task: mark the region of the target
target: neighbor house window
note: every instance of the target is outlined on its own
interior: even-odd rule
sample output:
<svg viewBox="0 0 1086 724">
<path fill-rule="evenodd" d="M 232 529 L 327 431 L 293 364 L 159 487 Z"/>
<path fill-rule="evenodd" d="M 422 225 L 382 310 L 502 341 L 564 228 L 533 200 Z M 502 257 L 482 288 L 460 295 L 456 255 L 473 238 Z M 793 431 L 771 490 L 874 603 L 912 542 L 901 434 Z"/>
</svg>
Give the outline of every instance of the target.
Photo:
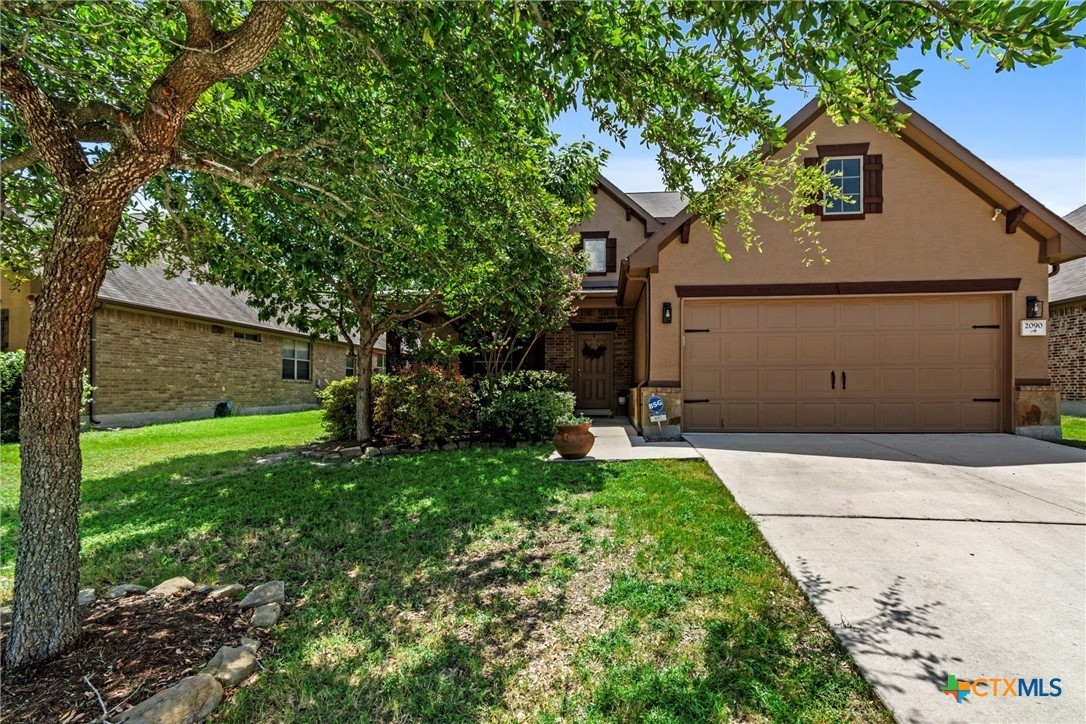
<svg viewBox="0 0 1086 724">
<path fill-rule="evenodd" d="M 843 198 L 826 199 L 823 206 L 823 215 L 863 213 L 862 201 L 863 197 L 863 156 L 854 157 L 833 157 L 825 159 L 824 164 L 825 171 L 830 178 L 830 182 L 837 188 Z"/>
<path fill-rule="evenodd" d="M 352 354 L 347 354 L 345 361 L 345 373 L 347 377 L 355 376 L 356 372 L 355 361 L 355 356 Z"/>
<path fill-rule="evenodd" d="M 285 340 L 283 345 L 282 368 L 282 380 L 310 380 L 310 343 L 293 340 Z"/>
<path fill-rule="evenodd" d="M 387 366 L 386 355 L 383 353 L 376 353 L 376 363 L 374 367 L 375 371 L 379 373 L 383 374 L 387 373 Z"/>
<path fill-rule="evenodd" d="M 251 333 L 245 332 L 235 331 L 233 335 L 235 339 L 257 342 L 261 342 L 261 335 L 257 333 Z"/>
<path fill-rule="evenodd" d="M 603 274 L 607 273 L 607 238 L 584 238 L 583 243 L 584 249 L 589 258 L 586 273 L 591 274 Z"/>
</svg>

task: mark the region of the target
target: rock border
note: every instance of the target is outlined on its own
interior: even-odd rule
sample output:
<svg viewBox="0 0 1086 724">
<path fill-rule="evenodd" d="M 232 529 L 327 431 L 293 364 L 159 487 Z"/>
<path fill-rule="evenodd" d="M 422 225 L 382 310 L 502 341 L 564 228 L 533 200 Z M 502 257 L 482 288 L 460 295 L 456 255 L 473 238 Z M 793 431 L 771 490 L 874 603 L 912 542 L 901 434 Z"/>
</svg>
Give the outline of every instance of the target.
<svg viewBox="0 0 1086 724">
<path fill-rule="evenodd" d="M 240 686 L 262 667 L 256 656 L 262 642 L 258 639 L 242 636 L 238 646 L 222 645 L 214 656 L 196 674 L 185 677 L 117 715 L 113 721 L 134 724 L 150 724 L 164 721 L 203 722 L 217 708 L 227 690 Z M 255 586 L 245 595 L 245 588 L 241 584 L 197 585 L 182 575 L 165 580 L 150 589 L 134 584 L 120 584 L 109 589 L 108 598 L 119 598 L 130 595 L 172 596 L 184 592 L 202 594 L 209 598 L 226 598 L 235 600 L 240 610 L 253 610 L 248 633 L 256 629 L 269 629 L 277 623 L 285 601 L 285 585 L 283 581 L 269 581 Z M 93 589 L 84 589 L 80 594 L 81 604 L 89 595 L 93 597 Z"/>
<path fill-rule="evenodd" d="M 365 446 L 348 443 L 329 449 L 323 447 L 328 443 L 320 443 L 302 447 L 299 453 L 301 457 L 307 459 L 342 460 L 369 459 L 386 456 L 416 454 L 430 452 L 475 449 L 507 449 L 528 447 L 538 444 L 545 444 L 545 440 L 537 443 L 527 442 L 506 443 L 477 440 L 460 440 L 448 442 L 442 445 L 436 443 L 426 446 L 388 445 L 382 446 Z M 274 461 L 265 458 L 256 461 L 259 465 L 268 462 L 278 462 L 281 458 Z"/>
</svg>

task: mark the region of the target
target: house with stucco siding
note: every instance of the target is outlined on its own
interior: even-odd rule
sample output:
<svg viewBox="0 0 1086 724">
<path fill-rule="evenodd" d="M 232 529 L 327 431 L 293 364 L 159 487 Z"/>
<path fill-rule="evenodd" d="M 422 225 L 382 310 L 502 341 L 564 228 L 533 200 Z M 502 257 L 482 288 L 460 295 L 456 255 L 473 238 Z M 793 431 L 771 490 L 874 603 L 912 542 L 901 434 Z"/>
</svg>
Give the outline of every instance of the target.
<svg viewBox="0 0 1086 724">
<path fill-rule="evenodd" d="M 1086 237 L 914 111 L 898 136 L 858 121 L 840 128 L 812 101 L 787 123 L 788 142 L 776 155 L 790 154 L 797 142 L 815 133 L 804 163 L 828 169 L 846 198 L 813 206 L 819 238 L 831 263 L 806 266 L 789 224 L 762 217 L 757 226 L 763 249 L 746 253 L 733 227 L 723 227 L 723 241 L 733 252 L 731 262 L 723 261 L 704 222 L 675 193 L 627 194 L 611 180 L 599 178 L 594 215 L 575 230 L 589 260 L 581 299 L 567 327 L 543 340 L 545 366 L 568 374 L 580 409 L 590 414 L 629 416 L 639 428 L 647 424 L 647 399 L 662 397 L 669 423 L 686 431 L 935 432 L 1003 432 L 1050 438 L 1059 437 L 1059 392 L 1049 375 L 1049 339 L 1022 325 L 1048 295 L 1049 268 L 1086 256 Z"/>
</svg>

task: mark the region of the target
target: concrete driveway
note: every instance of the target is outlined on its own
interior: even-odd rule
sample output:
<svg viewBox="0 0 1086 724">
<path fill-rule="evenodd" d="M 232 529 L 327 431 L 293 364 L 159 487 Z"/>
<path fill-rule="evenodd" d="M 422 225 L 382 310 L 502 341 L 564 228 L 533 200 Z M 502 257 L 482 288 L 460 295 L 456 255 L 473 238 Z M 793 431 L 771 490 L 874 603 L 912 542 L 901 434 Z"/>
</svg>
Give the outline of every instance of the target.
<svg viewBox="0 0 1086 724">
<path fill-rule="evenodd" d="M 699 450 L 750 516 L 900 721 L 1086 722 L 1086 451 L 1011 435 L 873 435 L 687 434 L 686 438 Z M 960 703 L 940 691 L 950 674 L 965 682 L 981 678 L 1044 679 L 1045 693 L 1054 693 L 1048 680 L 1059 677 L 1060 696 L 1002 696 L 1005 684 L 980 685 Z"/>
</svg>

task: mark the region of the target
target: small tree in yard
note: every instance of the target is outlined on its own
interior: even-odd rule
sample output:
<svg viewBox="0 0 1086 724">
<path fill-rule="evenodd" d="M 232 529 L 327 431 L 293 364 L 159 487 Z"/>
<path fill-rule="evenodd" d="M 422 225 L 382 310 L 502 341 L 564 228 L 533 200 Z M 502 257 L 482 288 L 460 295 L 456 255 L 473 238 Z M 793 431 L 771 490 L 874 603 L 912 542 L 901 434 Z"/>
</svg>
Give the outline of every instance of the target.
<svg viewBox="0 0 1086 724">
<path fill-rule="evenodd" d="M 550 296 L 566 294 L 565 285 L 551 286 L 571 278 L 577 259 L 568 230 L 591 209 L 589 189 L 598 167 L 584 146 L 573 146 L 556 155 L 544 145 L 511 137 L 499 155 L 466 149 L 459 157 L 422 157 L 404 168 L 387 166 L 380 186 L 370 196 L 370 215 L 340 219 L 332 229 L 313 218 L 308 208 L 266 193 L 245 193 L 202 247 L 192 246 L 189 251 L 210 279 L 249 291 L 249 300 L 265 317 L 273 317 L 318 336 L 347 338 L 356 359 L 366 359 L 377 338 L 428 312 L 440 311 L 447 323 L 493 309 L 508 309 L 507 300 L 518 299 L 522 306 L 537 301 L 551 308 L 559 305 Z M 362 443 L 373 438 L 371 367 L 361 363 L 357 368 L 355 437 Z M 242 224 L 249 234 L 236 240 L 230 229 Z"/>
<path fill-rule="evenodd" d="M 966 42 L 999 58 L 1001 69 L 1049 63 L 1084 40 L 1072 30 L 1086 15 L 1086 6 L 1057 3 L 791 3 L 391 3 L 158 0 L 7 2 L 0 6 L 0 149 L 3 153 L 3 263 L 10 271 L 42 282 L 32 314 L 23 384 L 20 519 L 12 626 L 4 652 L 12 668 L 53 655 L 77 639 L 80 378 L 93 308 L 107 265 L 120 259 L 139 260 L 188 243 L 189 227 L 172 209 L 182 200 L 211 220 L 221 212 L 215 196 L 204 193 L 198 184 L 220 183 L 223 198 L 249 192 L 271 193 L 311 212 L 310 220 L 334 231 L 345 218 L 364 217 L 385 155 L 455 150 L 465 137 L 486 147 L 504 143 L 517 128 L 536 135 L 555 115 L 579 102 L 615 137 L 634 125 L 656 147 L 667 184 L 692 196 L 699 178 L 705 191 L 693 199 L 710 221 L 745 218 L 774 201 L 777 189 L 799 188 L 788 208 L 798 217 L 813 197 L 819 173 L 734 151 L 751 140 L 779 147 L 785 135 L 768 95 L 775 87 L 811 87 L 840 122 L 862 117 L 890 129 L 900 122 L 891 97 L 911 95 L 918 73 L 896 74 L 891 65 L 901 48 L 913 45 L 947 56 Z M 121 223 L 134 198 L 158 207 L 143 225 Z M 239 243 L 250 235 L 241 225 L 230 230 Z"/>
</svg>

